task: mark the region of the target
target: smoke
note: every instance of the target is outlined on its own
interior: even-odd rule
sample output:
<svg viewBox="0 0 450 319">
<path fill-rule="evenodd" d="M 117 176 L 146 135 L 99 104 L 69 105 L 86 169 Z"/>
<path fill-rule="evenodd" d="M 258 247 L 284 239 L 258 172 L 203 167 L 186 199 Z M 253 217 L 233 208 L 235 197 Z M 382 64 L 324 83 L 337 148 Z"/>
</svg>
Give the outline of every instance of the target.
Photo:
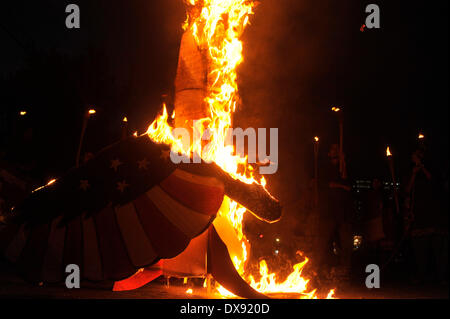
<svg viewBox="0 0 450 319">
<path fill-rule="evenodd" d="M 241 106 L 236 115 L 236 127 L 279 127 L 279 169 L 276 175 L 268 176 L 268 187 L 281 201 L 286 208 L 286 215 L 299 214 L 299 205 L 312 176 L 313 136 L 326 134 L 329 126 L 333 128 L 333 119 L 328 119 L 323 115 L 339 98 L 337 79 L 341 59 L 346 59 L 345 43 L 349 41 L 345 28 L 348 23 L 341 24 L 349 14 L 346 2 L 326 1 L 265 0 L 259 5 L 244 36 L 244 51 L 245 61 L 239 71 L 239 84 L 242 101 Z"/>
</svg>

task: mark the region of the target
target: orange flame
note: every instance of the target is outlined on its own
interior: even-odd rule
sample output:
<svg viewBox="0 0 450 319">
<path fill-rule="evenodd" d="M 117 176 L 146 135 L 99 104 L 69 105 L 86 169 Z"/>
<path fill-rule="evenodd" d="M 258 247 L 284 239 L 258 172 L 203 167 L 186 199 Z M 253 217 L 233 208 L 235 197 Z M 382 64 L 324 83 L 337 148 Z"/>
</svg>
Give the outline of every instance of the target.
<svg viewBox="0 0 450 319">
<path fill-rule="evenodd" d="M 326 299 L 336 299 L 334 298 L 335 290 L 333 289 L 331 290 L 330 291 L 327 296 Z"/>
<path fill-rule="evenodd" d="M 53 184 L 58 180 L 56 179 L 52 179 L 48 182 L 46 182 L 48 183 L 44 185 L 37 188 L 32 191 L 32 193 L 34 193 L 49 186 Z"/>
<path fill-rule="evenodd" d="M 332 107 L 331 111 L 332 110 L 334 112 L 339 112 L 342 110 L 338 107 Z"/>
<path fill-rule="evenodd" d="M 391 150 L 390 152 L 390 147 L 388 146 L 386 150 L 386 155 L 387 157 L 391 157 L 392 155 Z"/>
</svg>

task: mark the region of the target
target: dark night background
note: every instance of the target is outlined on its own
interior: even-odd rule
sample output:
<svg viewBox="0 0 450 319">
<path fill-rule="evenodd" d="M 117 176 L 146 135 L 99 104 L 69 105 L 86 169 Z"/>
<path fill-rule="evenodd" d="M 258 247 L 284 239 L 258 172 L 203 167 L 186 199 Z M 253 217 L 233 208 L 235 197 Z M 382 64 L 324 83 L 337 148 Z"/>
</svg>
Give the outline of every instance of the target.
<svg viewBox="0 0 450 319">
<path fill-rule="evenodd" d="M 419 131 L 425 133 L 433 165 L 443 171 L 448 170 L 448 20 L 448 1 L 408 1 L 262 0 L 244 36 L 245 61 L 239 70 L 240 93 L 243 102 L 236 116 L 236 127 L 279 127 L 279 170 L 276 176 L 269 176 L 269 188 L 287 207 L 294 206 L 308 184 L 312 173 L 312 137 L 321 136 L 321 155 L 325 157 L 328 144 L 338 141 L 338 128 L 336 118 L 330 111 L 331 106 L 341 106 L 345 113 L 345 150 L 351 175 L 356 178 L 390 177 L 384 151 L 389 144 L 394 154 L 398 174 L 403 177 L 410 168 L 410 154 L 416 146 Z M 122 117 L 127 116 L 132 130 L 145 131 L 161 108 L 162 95 L 171 93 L 176 70 L 179 46 L 185 14 L 182 0 L 147 1 L 143 0 L 121 1 L 89 0 L 64 1 L 50 0 L 31 1 L 17 0 L 2 3 L 0 11 L 0 143 L 4 161 L 15 165 L 36 162 L 29 173 L 39 184 L 61 174 L 74 165 L 83 111 L 88 105 L 94 105 L 98 112 L 90 122 L 86 137 L 86 149 L 95 152 L 120 138 Z M 377 3 L 381 9 L 381 29 L 359 32 L 366 16 L 365 8 L 368 3 Z M 79 4 L 81 11 L 81 29 L 65 29 L 65 7 L 70 3 Z M 23 109 L 29 113 L 19 118 L 18 112 Z"/>
</svg>

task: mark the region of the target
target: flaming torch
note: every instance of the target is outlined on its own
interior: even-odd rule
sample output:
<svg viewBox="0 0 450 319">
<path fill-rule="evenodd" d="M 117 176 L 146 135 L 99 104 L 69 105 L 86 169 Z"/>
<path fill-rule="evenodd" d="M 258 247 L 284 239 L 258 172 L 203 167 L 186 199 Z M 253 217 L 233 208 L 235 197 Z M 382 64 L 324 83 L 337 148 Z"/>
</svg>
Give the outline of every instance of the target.
<svg viewBox="0 0 450 319">
<path fill-rule="evenodd" d="M 424 149 L 425 147 L 425 136 L 424 134 L 420 132 L 418 135 L 418 144 L 420 148 Z"/>
<path fill-rule="evenodd" d="M 387 156 L 391 174 L 391 176 L 393 184 L 394 199 L 396 207 L 396 212 L 400 214 L 399 205 L 398 195 L 396 182 L 395 175 L 394 164 L 393 160 L 393 156 L 390 150 L 390 149 L 389 145 L 386 150 L 386 156 Z"/>
<path fill-rule="evenodd" d="M 96 110 L 94 109 L 90 109 L 86 111 L 84 115 L 82 127 L 80 137 L 79 144 L 77 152 L 76 161 L 76 167 L 80 167 L 79 166 L 81 151 L 82 146 L 85 133 L 88 123 L 89 119 L 92 115 L 96 114 Z"/>
<path fill-rule="evenodd" d="M 339 171 L 342 178 L 344 179 L 346 178 L 345 174 L 346 175 L 344 166 L 344 162 L 343 143 L 343 134 L 344 130 L 343 125 L 343 118 L 341 108 L 337 107 L 332 107 L 332 109 L 331 110 L 337 114 L 339 122 Z"/>
<path fill-rule="evenodd" d="M 124 117 L 122 121 L 122 134 L 121 139 L 123 140 L 127 138 L 128 136 L 128 121 L 127 117 Z"/>
</svg>

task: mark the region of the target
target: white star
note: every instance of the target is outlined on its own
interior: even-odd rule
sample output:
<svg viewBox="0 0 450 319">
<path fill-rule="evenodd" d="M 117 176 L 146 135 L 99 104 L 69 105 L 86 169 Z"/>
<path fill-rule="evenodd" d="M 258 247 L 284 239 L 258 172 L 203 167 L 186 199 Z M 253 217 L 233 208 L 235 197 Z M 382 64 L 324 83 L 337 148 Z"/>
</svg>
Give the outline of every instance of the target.
<svg viewBox="0 0 450 319">
<path fill-rule="evenodd" d="M 123 164 L 119 159 L 115 159 L 111 161 L 111 165 L 110 168 L 115 169 L 113 170 L 117 172 L 118 167 Z"/>
</svg>

